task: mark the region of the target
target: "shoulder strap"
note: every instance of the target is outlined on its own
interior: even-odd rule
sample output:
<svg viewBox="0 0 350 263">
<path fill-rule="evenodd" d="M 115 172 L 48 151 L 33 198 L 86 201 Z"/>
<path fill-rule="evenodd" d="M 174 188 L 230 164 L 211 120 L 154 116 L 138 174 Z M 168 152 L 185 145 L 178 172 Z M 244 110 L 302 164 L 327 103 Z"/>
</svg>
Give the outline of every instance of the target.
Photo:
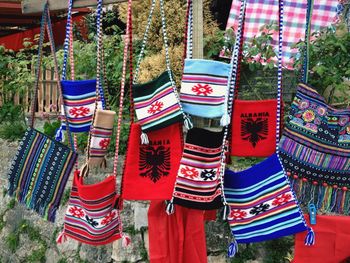
<svg viewBox="0 0 350 263">
<path fill-rule="evenodd" d="M 135 85 L 135 83 L 137 83 L 139 75 L 140 67 L 141 62 L 143 58 L 145 49 L 148 41 L 148 36 L 154 13 L 155 6 L 156 4 L 156 0 L 152 0 L 150 11 L 148 16 L 147 23 L 145 31 L 143 38 L 141 50 L 137 60 L 135 72 L 133 81 Z M 168 43 L 166 28 L 166 22 L 164 8 L 164 1 L 160 0 L 160 10 L 162 26 L 163 45 L 164 45 L 166 57 L 166 66 L 172 85 L 175 86 L 175 83 L 173 79 L 170 64 L 169 50 Z"/>
<path fill-rule="evenodd" d="M 50 16 L 48 3 L 46 1 L 44 8 L 41 21 L 40 34 L 39 42 L 38 47 L 38 58 L 35 69 L 36 74 L 34 87 L 32 99 L 31 112 L 31 123 L 30 127 L 34 129 L 35 111 L 35 107 L 38 95 L 39 82 L 41 69 L 41 64 L 43 53 L 43 46 L 45 35 L 45 27 L 48 32 L 48 36 L 50 44 L 50 47 L 54 62 L 54 70 L 57 77 L 57 83 L 61 101 L 63 100 L 62 95 L 62 91 L 59 79 L 59 73 L 55 47 Z M 69 147 L 73 149 L 72 137 L 71 133 L 69 129 L 69 125 L 67 122 L 67 130 Z M 67 116 L 66 110 L 63 115 Z"/>
<path fill-rule="evenodd" d="M 309 70 L 309 56 L 310 38 L 311 26 L 312 16 L 313 10 L 314 0 L 307 0 L 307 8 L 306 19 L 305 38 L 305 42 L 304 55 L 302 73 L 302 78 L 301 76 L 302 82 L 306 83 L 308 82 Z"/>
</svg>

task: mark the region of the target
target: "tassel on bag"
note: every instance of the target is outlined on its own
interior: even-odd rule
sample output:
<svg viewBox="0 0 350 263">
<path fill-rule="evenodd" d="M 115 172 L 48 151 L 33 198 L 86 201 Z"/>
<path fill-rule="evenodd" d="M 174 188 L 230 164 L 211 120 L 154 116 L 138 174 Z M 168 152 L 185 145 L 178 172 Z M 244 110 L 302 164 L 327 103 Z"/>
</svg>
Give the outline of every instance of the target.
<svg viewBox="0 0 350 263">
<path fill-rule="evenodd" d="M 304 244 L 307 246 L 311 246 L 315 244 L 315 234 L 312 228 L 309 228 L 308 231 L 307 235 L 306 235 Z"/>
<path fill-rule="evenodd" d="M 170 202 L 167 202 L 166 209 L 166 213 L 169 215 L 173 214 L 175 212 L 174 203 L 172 201 L 168 201 Z"/>
<path fill-rule="evenodd" d="M 231 258 L 235 256 L 238 251 L 238 244 L 236 240 L 234 238 L 234 241 L 229 245 L 228 252 L 228 257 L 230 257 Z"/>
<path fill-rule="evenodd" d="M 142 132 L 140 137 L 141 139 L 141 144 L 149 144 L 149 140 L 147 134 L 143 132 Z"/>
</svg>

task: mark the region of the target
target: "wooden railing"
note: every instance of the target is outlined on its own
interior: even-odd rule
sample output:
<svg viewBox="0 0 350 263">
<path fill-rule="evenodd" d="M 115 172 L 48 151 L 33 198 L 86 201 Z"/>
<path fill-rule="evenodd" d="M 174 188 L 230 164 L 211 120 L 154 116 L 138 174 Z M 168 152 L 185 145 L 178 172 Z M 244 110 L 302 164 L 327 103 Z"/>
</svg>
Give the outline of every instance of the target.
<svg viewBox="0 0 350 263">
<path fill-rule="evenodd" d="M 40 115 L 45 112 L 46 113 L 54 113 L 56 114 L 59 110 L 59 96 L 57 82 L 57 78 L 54 73 L 54 69 L 42 69 L 41 74 L 39 81 L 38 97 L 37 101 L 36 114 Z M 14 95 L 13 101 L 14 105 L 23 105 L 26 113 L 29 113 L 30 110 L 31 96 L 29 89 L 25 94 L 19 95 L 18 93 Z M 0 92 L 0 108 L 4 102 L 3 94 L 4 93 Z M 11 94 L 8 95 L 11 96 Z"/>
</svg>

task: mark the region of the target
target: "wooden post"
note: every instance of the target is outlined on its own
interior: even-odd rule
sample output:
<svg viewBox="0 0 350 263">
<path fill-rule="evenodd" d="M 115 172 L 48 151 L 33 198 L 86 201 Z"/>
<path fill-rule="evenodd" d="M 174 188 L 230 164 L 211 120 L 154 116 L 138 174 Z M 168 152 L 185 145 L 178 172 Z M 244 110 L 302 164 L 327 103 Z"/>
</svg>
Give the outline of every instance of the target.
<svg viewBox="0 0 350 263">
<path fill-rule="evenodd" d="M 203 0 L 193 0 L 193 58 L 199 59 L 203 58 L 203 26 L 204 22 L 203 15 Z"/>
<path fill-rule="evenodd" d="M 203 26 L 204 22 L 203 13 L 203 0 L 193 0 L 193 58 L 196 59 L 202 59 L 203 57 Z M 204 118 L 194 116 L 192 117 L 194 122 L 197 127 L 204 127 L 208 126 L 208 124 Z"/>
<path fill-rule="evenodd" d="M 22 13 L 24 14 L 41 13 L 43 10 L 44 5 L 46 1 L 47 0 L 23 0 L 22 3 Z M 50 9 L 52 11 L 59 10 L 63 10 L 67 9 L 68 4 L 68 0 L 48 0 Z M 73 4 L 73 8 L 78 8 L 85 7 L 94 6 L 98 5 L 96 0 L 74 0 Z M 104 0 L 102 4 L 112 4 L 116 3 L 127 2 L 127 0 Z"/>
</svg>

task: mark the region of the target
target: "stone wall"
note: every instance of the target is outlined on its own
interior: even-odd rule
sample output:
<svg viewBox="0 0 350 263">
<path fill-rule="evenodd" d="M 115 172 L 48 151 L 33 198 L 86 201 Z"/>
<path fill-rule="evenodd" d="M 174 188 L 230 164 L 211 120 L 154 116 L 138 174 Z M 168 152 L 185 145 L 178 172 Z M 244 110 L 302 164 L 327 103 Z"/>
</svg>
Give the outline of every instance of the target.
<svg viewBox="0 0 350 263">
<path fill-rule="evenodd" d="M 6 195 L 7 179 L 7 170 L 17 147 L 17 142 L 8 142 L 0 139 L 0 181 L 1 185 L 0 194 L 0 262 L 47 262 L 51 263 L 78 262 L 148 262 L 148 241 L 147 218 L 148 202 L 131 202 L 125 201 L 124 208 L 121 214 L 125 232 L 131 237 L 132 242 L 126 249 L 122 248 L 121 242 L 118 241 L 113 244 L 99 247 L 95 247 L 79 243 L 70 239 L 63 244 L 57 245 L 55 240 L 59 232 L 62 228 L 64 215 L 71 185 L 71 181 L 68 182 L 66 191 L 62 200 L 63 204 L 57 213 L 57 218 L 55 223 L 51 223 L 44 220 L 33 212 L 27 209 L 22 205 L 17 203 Z M 207 236 L 208 258 L 209 262 L 225 262 L 225 257 L 229 231 L 225 222 L 211 222 L 206 225 L 208 235 Z M 111 168 L 112 160 L 109 160 L 109 166 L 104 174 L 92 172 L 90 181 L 99 181 L 107 174 L 111 173 Z"/>
</svg>

